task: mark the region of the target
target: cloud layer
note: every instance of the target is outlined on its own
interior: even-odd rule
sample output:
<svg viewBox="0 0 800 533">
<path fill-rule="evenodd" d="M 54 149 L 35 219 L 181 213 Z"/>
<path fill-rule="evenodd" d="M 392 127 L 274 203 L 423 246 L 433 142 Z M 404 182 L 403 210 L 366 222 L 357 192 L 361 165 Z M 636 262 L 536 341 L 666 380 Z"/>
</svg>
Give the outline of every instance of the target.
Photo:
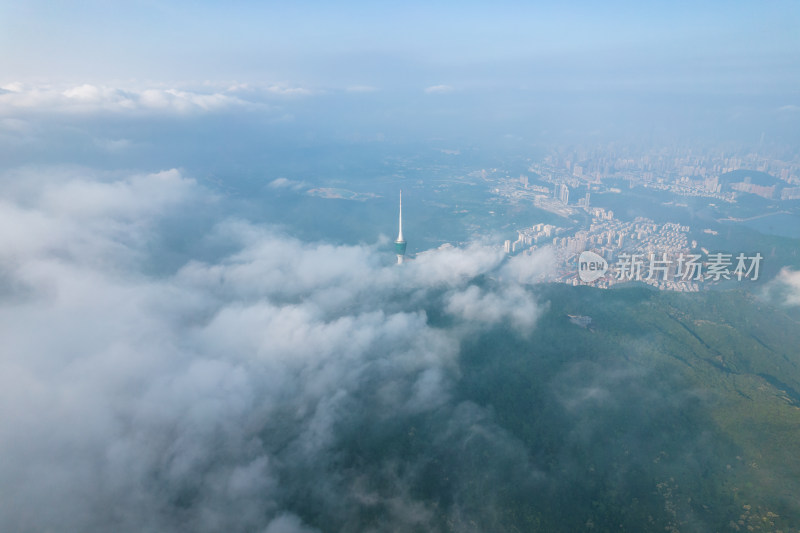
<svg viewBox="0 0 800 533">
<path fill-rule="evenodd" d="M 122 176 L 61 169 L 23 169 L 2 176 L 0 210 L 0 352 L 0 530 L 145 531 L 221 531 L 310 532 L 316 529 L 299 517 L 314 513 L 344 529 L 363 530 L 359 509 L 378 509 L 386 519 L 383 529 L 433 526 L 430 504 L 408 492 L 408 475 L 379 460 L 374 473 L 339 466 L 360 459 L 341 455 L 353 439 L 369 439 L 366 429 L 399 424 L 433 412 L 447 420 L 430 446 L 441 451 L 482 434 L 483 450 L 500 449 L 523 465 L 522 478 L 535 479 L 519 444 L 492 424 L 491 416 L 473 404 L 452 402 L 451 389 L 459 372 L 459 352 L 470 325 L 509 323 L 521 330 L 533 328 L 540 306 L 517 280 L 479 287 L 475 278 L 492 274 L 510 280 L 501 252 L 478 245 L 432 251 L 399 268 L 384 263 L 384 253 L 371 247 L 305 243 L 245 221 L 227 218 L 199 240 L 206 243 L 224 242 L 235 251 L 203 260 L 188 258 L 180 269 L 156 277 L 143 268 L 161 252 L 157 244 L 164 221 L 177 212 L 203 208 L 217 200 L 177 170 Z M 450 326 L 434 325 L 427 314 L 432 302 L 444 309 Z M 390 484 L 381 488 L 371 485 L 376 478 Z"/>
<path fill-rule="evenodd" d="M 780 303 L 789 306 L 800 306 L 800 271 L 796 271 L 789 268 L 783 268 L 775 279 L 770 282 L 766 287 L 766 291 L 778 299 Z"/>
<path fill-rule="evenodd" d="M 146 112 L 176 113 L 180 114 L 212 112 L 236 108 L 255 109 L 265 105 L 239 98 L 235 90 L 202 92 L 172 88 L 121 88 L 88 84 L 60 87 L 45 85 L 40 86 L 11 83 L 0 87 L 0 111 L 8 114 L 24 112 L 90 113 L 103 112 L 119 113 Z M 276 87 L 273 92 L 282 92 L 290 89 Z"/>
</svg>

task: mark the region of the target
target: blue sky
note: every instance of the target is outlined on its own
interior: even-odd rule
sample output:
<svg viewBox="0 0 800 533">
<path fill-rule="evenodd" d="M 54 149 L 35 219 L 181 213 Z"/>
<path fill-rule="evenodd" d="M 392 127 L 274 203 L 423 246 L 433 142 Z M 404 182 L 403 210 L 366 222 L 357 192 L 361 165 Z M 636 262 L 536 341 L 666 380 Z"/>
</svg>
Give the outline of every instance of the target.
<svg viewBox="0 0 800 533">
<path fill-rule="evenodd" d="M 200 82 L 204 81 L 277 82 L 327 88 L 367 85 L 386 89 L 450 83 L 462 86 L 537 86 L 545 76 L 553 83 L 577 83 L 588 78 L 613 79 L 619 83 L 652 86 L 668 83 L 683 87 L 690 78 L 735 81 L 739 90 L 768 90 L 743 79 L 749 76 L 769 77 L 776 91 L 798 81 L 800 8 L 796 2 L 742 3 L 731 2 L 687 3 L 580 2 L 567 5 L 541 5 L 518 2 L 482 3 L 462 2 L 376 4 L 371 2 L 307 3 L 247 2 L 120 2 L 94 1 L 75 3 L 34 2 L 6 3 L 0 9 L 0 45 L 5 52 L 0 59 L 2 81 L 34 80 L 105 83 L 116 81 Z"/>
<path fill-rule="evenodd" d="M 237 109 L 260 113 L 269 121 L 322 131 L 341 130 L 345 136 L 399 138 L 442 137 L 471 131 L 545 139 L 557 132 L 567 138 L 577 132 L 610 137 L 662 130 L 673 136 L 738 136 L 750 143 L 765 131 L 767 140 L 791 138 L 800 114 L 800 4 L 793 2 L 746 3 L 740 2 L 571 3 L 567 5 L 509 2 L 376 3 L 372 2 L 127 2 L 94 1 L 70 3 L 34 2 L 0 4 L 0 107 L 8 115 L 67 109 L 71 113 L 148 110 L 152 113 L 227 112 Z"/>
</svg>

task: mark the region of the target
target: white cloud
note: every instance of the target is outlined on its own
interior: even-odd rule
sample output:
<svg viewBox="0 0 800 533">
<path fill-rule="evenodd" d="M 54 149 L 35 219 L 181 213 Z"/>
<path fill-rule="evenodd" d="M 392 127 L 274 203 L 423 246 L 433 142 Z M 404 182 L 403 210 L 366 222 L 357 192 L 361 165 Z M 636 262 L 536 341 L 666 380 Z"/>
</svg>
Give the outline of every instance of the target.
<svg viewBox="0 0 800 533">
<path fill-rule="evenodd" d="M 0 91 L 5 92 L 22 92 L 24 89 L 24 85 L 19 82 L 8 83 L 0 86 Z"/>
<path fill-rule="evenodd" d="M 515 285 L 505 287 L 497 292 L 486 292 L 474 285 L 461 292 L 452 293 L 447 300 L 447 311 L 469 321 L 482 322 L 488 324 L 494 324 L 505 322 L 523 332 L 530 330 L 538 319 L 541 312 L 539 307 L 530 294 L 520 287 Z"/>
<path fill-rule="evenodd" d="M 278 189 L 289 188 L 294 190 L 298 190 L 307 186 L 307 184 L 303 181 L 292 180 L 282 177 L 275 179 L 269 183 L 269 187 L 274 189 Z"/>
<path fill-rule="evenodd" d="M 3 86 L 6 92 L 0 93 L 0 111 L 7 113 L 28 112 L 88 113 L 101 112 L 124 113 L 145 111 L 156 112 L 167 112 L 180 114 L 217 111 L 234 108 L 260 108 L 264 105 L 248 101 L 224 92 L 205 93 L 174 88 L 119 88 L 86 84 L 61 88 L 50 86 L 31 86 L 14 83 Z"/>
<path fill-rule="evenodd" d="M 298 490 L 329 499 L 333 507 L 350 508 L 361 495 L 349 488 L 358 481 L 328 476 L 342 432 L 367 412 L 377 421 L 450 408 L 450 387 L 457 373 L 460 332 L 430 326 L 424 305 L 446 288 L 443 305 L 464 320 L 491 323 L 505 320 L 522 329 L 532 327 L 539 308 L 522 286 L 504 284 L 495 291 L 470 286 L 473 277 L 493 271 L 502 263 L 502 254 L 490 247 L 445 248 L 424 254 L 403 268 L 385 265 L 374 248 L 301 242 L 242 221 L 222 221 L 209 237 L 237 245 L 238 251 L 212 261 L 191 261 L 172 274 L 151 275 L 140 268 L 158 234 L 159 220 L 172 213 L 201 209 L 215 198 L 177 170 L 124 176 L 100 174 L 80 169 L 25 169 L 3 176 L 0 207 L 0 447 L 0 530 L 142 531 L 153 530 L 310 532 L 314 530 L 285 507 L 287 495 Z M 387 498 L 398 522 L 410 508 L 416 521 L 432 516 L 410 496 Z M 314 483 L 303 485 L 307 471 L 315 474 Z"/>
<path fill-rule="evenodd" d="M 543 281 L 546 277 L 554 272 L 557 261 L 551 247 L 544 247 L 531 254 L 527 253 L 519 254 L 510 258 L 502 269 L 502 274 L 512 280 L 524 284 L 531 284 Z"/>
<path fill-rule="evenodd" d="M 44 172 L 39 169 L 24 169 L 8 173 L 2 180 L 0 211 L 0 258 L 10 262 L 42 259 L 50 253 L 66 257 L 81 257 L 83 262 L 97 261 L 108 264 L 131 259 L 131 254 L 141 253 L 140 247 L 151 237 L 155 219 L 173 208 L 194 198 L 197 192 L 194 180 L 184 177 L 175 169 L 149 174 L 131 175 L 119 180 L 81 169 L 61 169 L 51 168 Z"/>
<path fill-rule="evenodd" d="M 274 519 L 267 527 L 263 533 L 312 533 L 319 530 L 305 526 L 297 516 L 287 513 L 285 513 Z"/>
<path fill-rule="evenodd" d="M 267 92 L 283 96 L 307 96 L 313 94 L 312 90 L 303 87 L 289 86 L 281 84 L 274 84 L 266 87 Z"/>
<path fill-rule="evenodd" d="M 452 92 L 455 89 L 451 86 L 442 84 L 438 85 L 430 86 L 424 89 L 424 92 L 428 94 L 443 94 Z"/>
<path fill-rule="evenodd" d="M 800 305 L 800 272 L 784 267 L 775 279 L 768 283 L 768 290 L 773 290 L 781 298 L 784 305 L 793 306 Z"/>
<path fill-rule="evenodd" d="M 499 248 L 476 243 L 464 248 L 445 245 L 437 249 L 418 254 L 416 260 L 411 263 L 408 270 L 421 284 L 432 285 L 440 284 L 453 285 L 461 284 L 478 275 L 492 270 L 502 262 L 504 254 Z"/>
</svg>

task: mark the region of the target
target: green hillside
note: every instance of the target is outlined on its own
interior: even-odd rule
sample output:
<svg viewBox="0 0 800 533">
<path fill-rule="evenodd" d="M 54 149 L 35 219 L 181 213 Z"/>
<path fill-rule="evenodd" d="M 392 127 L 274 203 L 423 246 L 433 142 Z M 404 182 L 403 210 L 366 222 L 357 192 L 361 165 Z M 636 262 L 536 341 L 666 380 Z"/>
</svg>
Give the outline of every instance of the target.
<svg viewBox="0 0 800 533">
<path fill-rule="evenodd" d="M 336 425 L 344 437 L 332 446 L 335 463 L 328 466 L 332 478 L 322 483 L 294 470 L 288 480 L 298 488 L 289 495 L 292 511 L 322 531 L 384 531 L 389 517 L 403 531 L 543 531 L 684 531 L 798 531 L 800 520 L 800 322 L 744 292 L 669 293 L 633 288 L 612 291 L 562 285 L 546 285 L 535 288 L 543 313 L 530 332 L 499 325 L 473 328 L 462 345 L 448 397 L 434 410 L 386 412 L 377 408 Z M 460 325 L 444 308 L 446 290 L 426 308 L 430 323 L 444 330 Z M 331 485 L 358 496 L 346 509 L 325 507 Z M 588 328 L 572 322 L 568 315 L 592 317 Z M 397 384 L 377 382 L 377 395 L 392 390 Z M 379 404 L 361 396 L 353 399 L 360 405 Z"/>
<path fill-rule="evenodd" d="M 548 312 L 527 341 L 500 332 L 481 339 L 469 351 L 461 393 L 493 408 L 503 426 L 521 439 L 550 474 L 569 479 L 570 483 L 549 494 L 547 510 L 536 516 L 549 527 L 565 530 L 593 524 L 602 530 L 619 522 L 626 531 L 643 528 L 708 531 L 753 526 L 760 531 L 800 525 L 800 324 L 743 292 L 713 292 L 698 294 L 660 293 L 644 290 L 598 291 L 590 288 L 550 286 L 542 294 L 550 303 Z M 568 313 L 592 316 L 592 326 L 586 330 L 569 322 Z"/>
</svg>

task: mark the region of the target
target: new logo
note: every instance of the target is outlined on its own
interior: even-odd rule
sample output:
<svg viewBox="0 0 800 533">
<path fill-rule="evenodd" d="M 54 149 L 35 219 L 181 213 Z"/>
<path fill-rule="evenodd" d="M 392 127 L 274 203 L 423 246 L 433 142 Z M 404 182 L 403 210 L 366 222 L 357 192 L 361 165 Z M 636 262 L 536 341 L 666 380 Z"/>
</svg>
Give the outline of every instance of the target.
<svg viewBox="0 0 800 533">
<path fill-rule="evenodd" d="M 603 276 L 608 271 L 608 263 L 602 256 L 590 251 L 585 251 L 580 254 L 578 261 L 578 274 L 580 279 L 585 282 L 592 282 Z"/>
</svg>

